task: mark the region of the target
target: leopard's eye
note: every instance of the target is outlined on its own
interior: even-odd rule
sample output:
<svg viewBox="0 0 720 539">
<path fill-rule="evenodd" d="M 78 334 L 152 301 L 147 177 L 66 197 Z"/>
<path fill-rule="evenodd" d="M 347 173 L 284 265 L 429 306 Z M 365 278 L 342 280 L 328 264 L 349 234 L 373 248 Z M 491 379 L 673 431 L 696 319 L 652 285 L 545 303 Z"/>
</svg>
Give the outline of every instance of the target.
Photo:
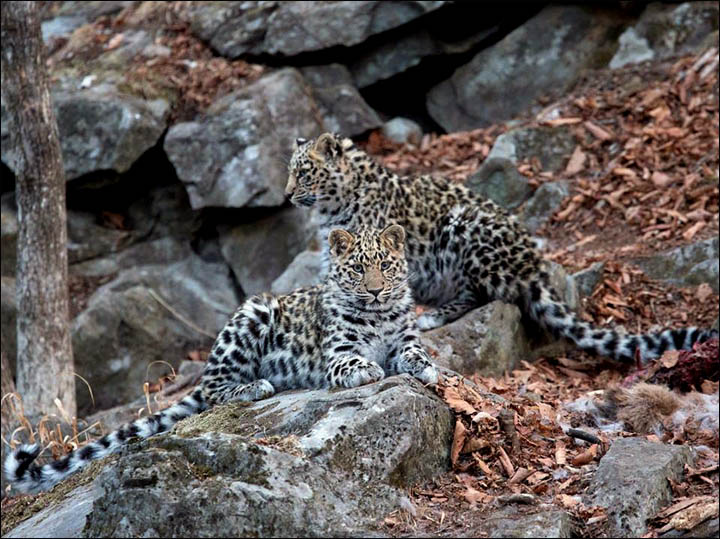
<svg viewBox="0 0 720 539">
<path fill-rule="evenodd" d="M 356 264 L 352 266 L 352 270 L 358 273 L 363 273 L 364 271 L 364 269 L 362 265 L 360 264 Z"/>
<path fill-rule="evenodd" d="M 383 261 L 380 266 L 381 270 L 387 270 L 390 266 L 390 262 L 386 261 Z"/>
</svg>

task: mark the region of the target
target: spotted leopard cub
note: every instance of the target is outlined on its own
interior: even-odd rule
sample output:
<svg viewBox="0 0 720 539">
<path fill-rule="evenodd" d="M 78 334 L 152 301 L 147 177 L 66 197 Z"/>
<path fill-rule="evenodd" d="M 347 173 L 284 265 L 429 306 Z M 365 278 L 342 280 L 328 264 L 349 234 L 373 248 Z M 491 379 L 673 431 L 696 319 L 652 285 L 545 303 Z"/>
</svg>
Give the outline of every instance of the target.
<svg viewBox="0 0 720 539">
<path fill-rule="evenodd" d="M 5 463 L 6 478 L 21 492 L 36 492 L 50 488 L 92 461 L 110 454 L 134 437 L 146 438 L 169 429 L 180 420 L 217 404 L 264 399 L 279 391 L 301 388 L 355 387 L 381 380 L 385 375 L 408 373 L 426 384 L 435 384 L 439 375 L 419 341 L 413 301 L 407 281 L 408 271 L 404 252 L 405 232 L 400 225 L 392 225 L 381 231 L 361 227 L 355 234 L 339 228 L 329 232 L 328 244 L 331 261 L 329 273 L 323 284 L 281 296 L 260 295 L 249 298 L 235 313 L 218 337 L 213 347 L 200 383 L 194 391 L 174 406 L 151 416 L 130 423 L 73 453 L 50 464 L 38 466 L 32 464 L 41 449 L 35 445 L 22 446 L 9 455 Z"/>
<path fill-rule="evenodd" d="M 472 192 L 462 184 L 431 176 L 401 177 L 384 168 L 353 144 L 352 140 L 326 132 L 314 140 L 298 140 L 290 164 L 286 194 L 294 205 L 315 208 L 321 224 L 321 232 L 326 235 L 332 227 L 342 227 L 402 225 L 407 233 L 406 251 L 410 272 L 410 284 L 417 301 L 433 306 L 418 319 L 420 329 L 431 329 L 455 320 L 470 310 L 491 300 L 499 300 L 517 304 L 521 311 L 557 336 L 573 342 L 582 349 L 622 361 L 632 361 L 637 354 L 643 360 L 659 357 L 667 349 L 691 348 L 693 344 L 717 336 L 717 331 L 694 328 L 669 329 L 660 333 L 641 335 L 622 334 L 612 329 L 596 328 L 581 320 L 562 302 L 550 283 L 549 274 L 528 233 L 513 216 L 492 202 Z"/>
</svg>

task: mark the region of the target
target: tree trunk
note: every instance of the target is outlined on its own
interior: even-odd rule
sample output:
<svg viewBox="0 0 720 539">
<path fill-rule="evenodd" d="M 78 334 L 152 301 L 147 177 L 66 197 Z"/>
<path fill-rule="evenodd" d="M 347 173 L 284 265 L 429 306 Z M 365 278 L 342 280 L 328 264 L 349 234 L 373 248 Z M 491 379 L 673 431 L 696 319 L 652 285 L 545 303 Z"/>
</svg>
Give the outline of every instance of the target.
<svg viewBox="0 0 720 539">
<path fill-rule="evenodd" d="M 11 131 L 17 149 L 16 164 L 16 192 L 19 225 L 17 265 L 17 391 L 22 396 L 26 415 L 31 419 L 45 414 L 59 412 L 53 401 L 58 398 L 69 415 L 74 416 L 76 412 L 72 349 L 69 322 L 67 274 L 67 242 L 64 171 L 55 115 L 51 105 L 37 2 L 27 1 L 3 1 L 1 5 L 2 62 L 2 93 L 10 119 Z"/>
</svg>

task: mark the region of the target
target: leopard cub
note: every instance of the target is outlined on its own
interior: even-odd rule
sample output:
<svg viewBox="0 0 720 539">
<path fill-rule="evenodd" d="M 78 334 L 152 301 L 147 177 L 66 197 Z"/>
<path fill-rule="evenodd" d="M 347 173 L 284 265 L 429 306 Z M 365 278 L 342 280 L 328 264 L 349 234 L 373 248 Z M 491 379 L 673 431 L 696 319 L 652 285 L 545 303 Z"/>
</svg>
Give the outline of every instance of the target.
<svg viewBox="0 0 720 539">
<path fill-rule="evenodd" d="M 4 465 L 7 479 L 21 492 L 36 492 L 50 488 L 90 462 L 114 452 L 133 437 L 146 438 L 169 429 L 180 420 L 217 404 L 265 399 L 278 391 L 301 388 L 355 387 L 380 380 L 386 375 L 409 373 L 427 385 L 437 383 L 438 373 L 419 341 L 413 299 L 408 283 L 408 269 L 405 257 L 405 230 L 399 225 L 391 225 L 381 231 L 363 227 L 353 232 L 334 228 L 329 234 L 330 271 L 324 283 L 315 287 L 297 290 L 285 296 L 260 295 L 249 298 L 238 309 L 216 339 L 200 383 L 191 394 L 166 410 L 130 423 L 75 452 L 44 466 L 31 465 L 41 449 L 36 445 L 23 445 L 8 456 Z"/>
</svg>

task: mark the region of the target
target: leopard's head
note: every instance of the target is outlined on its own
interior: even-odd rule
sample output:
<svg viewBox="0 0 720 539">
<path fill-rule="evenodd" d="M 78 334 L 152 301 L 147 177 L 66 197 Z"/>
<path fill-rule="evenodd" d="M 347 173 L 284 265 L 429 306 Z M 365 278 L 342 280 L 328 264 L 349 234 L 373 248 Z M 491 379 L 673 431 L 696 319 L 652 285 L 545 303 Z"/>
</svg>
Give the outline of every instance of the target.
<svg viewBox="0 0 720 539">
<path fill-rule="evenodd" d="M 285 190 L 285 195 L 294 205 L 308 207 L 318 203 L 319 207 L 330 208 L 341 205 L 349 169 L 345 157 L 345 152 L 354 145 L 352 141 L 339 135 L 330 133 L 325 133 L 313 140 L 298 139 L 295 141 L 294 150 L 288 168 L 288 180 Z"/>
<path fill-rule="evenodd" d="M 342 229 L 331 229 L 328 239 L 332 261 L 328 278 L 350 296 L 376 308 L 384 308 L 390 300 L 401 299 L 408 291 L 407 279 L 408 270 L 404 252 L 405 231 L 402 226 L 394 224 L 381 231 L 367 227 L 362 228 L 355 233 Z"/>
</svg>

